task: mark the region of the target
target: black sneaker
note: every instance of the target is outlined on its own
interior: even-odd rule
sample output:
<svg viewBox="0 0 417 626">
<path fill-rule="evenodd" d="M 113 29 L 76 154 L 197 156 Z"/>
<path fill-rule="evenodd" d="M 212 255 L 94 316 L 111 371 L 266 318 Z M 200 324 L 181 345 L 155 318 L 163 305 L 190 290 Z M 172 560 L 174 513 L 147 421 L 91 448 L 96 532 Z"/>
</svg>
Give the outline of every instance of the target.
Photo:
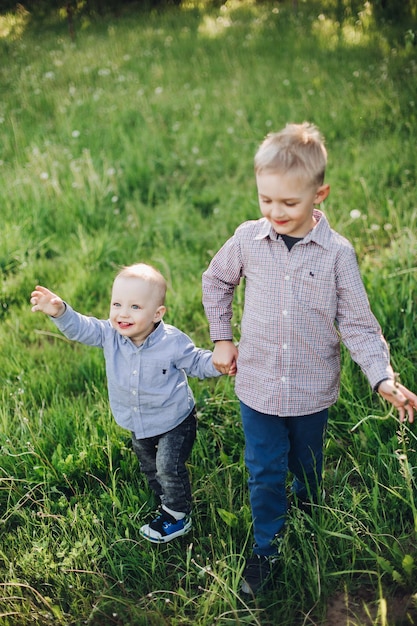
<svg viewBox="0 0 417 626">
<path fill-rule="evenodd" d="M 326 496 L 325 490 L 322 490 L 322 493 L 317 495 L 310 501 L 308 500 L 304 501 L 298 498 L 294 495 L 291 499 L 289 504 L 289 508 L 295 508 L 301 511 L 310 516 L 312 516 L 315 508 L 320 503 L 324 503 Z"/>
<path fill-rule="evenodd" d="M 186 534 L 192 528 L 191 516 L 186 516 L 178 521 L 176 519 L 163 509 L 162 508 L 156 518 L 148 524 L 141 527 L 139 532 L 141 536 L 154 543 L 165 543 Z"/>
<path fill-rule="evenodd" d="M 256 554 L 246 560 L 246 565 L 242 576 L 243 580 L 241 586 L 241 593 L 254 597 L 261 589 L 267 581 L 271 574 L 273 564 L 277 561 L 276 557 L 256 555 Z"/>
</svg>

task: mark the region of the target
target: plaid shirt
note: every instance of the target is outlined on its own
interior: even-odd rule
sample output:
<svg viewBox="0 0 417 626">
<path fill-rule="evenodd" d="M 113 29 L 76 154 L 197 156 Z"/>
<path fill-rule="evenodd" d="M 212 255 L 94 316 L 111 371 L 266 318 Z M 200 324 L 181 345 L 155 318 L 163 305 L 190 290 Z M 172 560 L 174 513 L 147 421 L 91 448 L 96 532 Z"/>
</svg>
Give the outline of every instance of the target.
<svg viewBox="0 0 417 626">
<path fill-rule="evenodd" d="M 265 218 L 243 223 L 215 256 L 203 276 L 203 303 L 209 323 L 212 340 L 232 339 L 232 304 L 235 288 L 245 278 L 245 300 L 241 329 L 235 388 L 238 398 L 250 407 L 263 413 L 285 417 L 315 413 L 330 406 L 338 399 L 340 378 L 340 340 L 346 345 L 354 361 L 358 363 L 373 387 L 383 379 L 395 377 L 390 364 L 389 350 L 378 323 L 371 311 L 352 245 L 332 229 L 323 213 L 315 209 L 316 226 L 289 251 L 284 242 L 275 232 Z"/>
</svg>

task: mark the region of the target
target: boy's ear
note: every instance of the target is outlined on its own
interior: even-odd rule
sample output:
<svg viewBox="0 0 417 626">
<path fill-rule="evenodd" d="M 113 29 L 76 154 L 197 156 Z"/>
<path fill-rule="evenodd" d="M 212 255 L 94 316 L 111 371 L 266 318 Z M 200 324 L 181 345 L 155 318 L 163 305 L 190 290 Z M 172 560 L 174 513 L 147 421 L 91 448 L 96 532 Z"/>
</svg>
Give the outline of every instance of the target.
<svg viewBox="0 0 417 626">
<path fill-rule="evenodd" d="M 328 196 L 330 192 L 330 185 L 328 184 L 322 184 L 317 190 L 316 195 L 314 200 L 314 204 L 319 204 L 325 200 Z"/>
<path fill-rule="evenodd" d="M 162 305 L 158 307 L 155 313 L 154 320 L 155 322 L 160 321 L 163 317 L 166 311 L 166 307 Z"/>
</svg>

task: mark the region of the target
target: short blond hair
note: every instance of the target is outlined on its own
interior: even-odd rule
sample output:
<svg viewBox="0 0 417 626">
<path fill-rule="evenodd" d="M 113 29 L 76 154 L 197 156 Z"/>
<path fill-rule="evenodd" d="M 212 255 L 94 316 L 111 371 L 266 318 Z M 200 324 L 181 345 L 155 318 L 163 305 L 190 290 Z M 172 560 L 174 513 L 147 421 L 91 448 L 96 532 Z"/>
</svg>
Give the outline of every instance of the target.
<svg viewBox="0 0 417 626">
<path fill-rule="evenodd" d="M 254 159 L 255 173 L 268 172 L 277 172 L 286 174 L 291 171 L 302 176 L 307 175 L 314 184 L 323 185 L 327 160 L 327 152 L 324 145 L 324 139 L 316 126 L 307 122 L 300 124 L 287 124 L 285 128 L 279 132 L 268 134 L 259 147 Z"/>
<path fill-rule="evenodd" d="M 139 263 L 128 266 L 124 266 L 118 273 L 115 278 L 115 280 L 120 277 L 125 278 L 136 278 L 148 282 L 155 292 L 155 296 L 157 299 L 159 305 L 164 305 L 167 288 L 167 283 L 164 277 L 157 269 L 150 265 L 143 263 Z"/>
</svg>

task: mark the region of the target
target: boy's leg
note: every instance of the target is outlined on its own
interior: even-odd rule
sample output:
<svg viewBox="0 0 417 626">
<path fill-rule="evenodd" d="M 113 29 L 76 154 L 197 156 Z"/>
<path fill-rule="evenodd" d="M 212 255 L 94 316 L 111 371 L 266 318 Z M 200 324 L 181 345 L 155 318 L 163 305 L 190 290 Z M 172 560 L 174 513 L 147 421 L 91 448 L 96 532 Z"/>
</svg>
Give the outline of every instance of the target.
<svg viewBox="0 0 417 626">
<path fill-rule="evenodd" d="M 188 417 L 174 429 L 160 436 L 156 458 L 157 476 L 162 489 L 161 501 L 163 505 L 171 510 L 188 514 L 191 510 L 191 489 L 188 471 L 186 467 L 186 462 L 191 452 L 196 436 L 196 413 L 194 408 Z"/>
<path fill-rule="evenodd" d="M 141 535 L 150 541 L 156 543 L 164 543 L 183 535 L 191 529 L 191 519 L 189 515 L 191 508 L 191 487 L 188 472 L 185 464 L 191 452 L 196 435 L 196 414 L 194 409 L 189 416 L 177 427 L 159 437 L 156 459 L 157 478 L 162 490 L 161 497 L 162 507 L 157 517 L 151 522 L 143 526 L 140 530 Z"/>
<path fill-rule="evenodd" d="M 245 461 L 249 474 L 248 486 L 253 520 L 253 527 L 255 543 L 254 548 L 254 554 L 262 556 L 270 556 L 277 553 L 277 545 L 273 542 L 283 529 L 287 509 L 286 488 L 286 480 L 288 468 L 288 455 L 290 445 L 287 426 L 287 419 L 272 415 L 267 415 L 254 410 L 241 402 L 241 411 L 242 421 L 245 437 Z"/>
<path fill-rule="evenodd" d="M 323 446 L 328 418 L 328 408 L 315 414 L 290 418 L 288 424 L 290 441 L 289 464 L 289 469 L 294 476 L 292 489 L 300 503 L 308 501 L 317 502 L 320 486 L 322 481 L 323 461 Z"/>
<path fill-rule="evenodd" d="M 146 477 L 151 488 L 159 500 L 162 494 L 162 489 L 157 477 L 156 458 L 159 436 L 143 439 L 137 439 L 132 432 L 132 446 L 139 462 L 140 469 Z"/>
</svg>

